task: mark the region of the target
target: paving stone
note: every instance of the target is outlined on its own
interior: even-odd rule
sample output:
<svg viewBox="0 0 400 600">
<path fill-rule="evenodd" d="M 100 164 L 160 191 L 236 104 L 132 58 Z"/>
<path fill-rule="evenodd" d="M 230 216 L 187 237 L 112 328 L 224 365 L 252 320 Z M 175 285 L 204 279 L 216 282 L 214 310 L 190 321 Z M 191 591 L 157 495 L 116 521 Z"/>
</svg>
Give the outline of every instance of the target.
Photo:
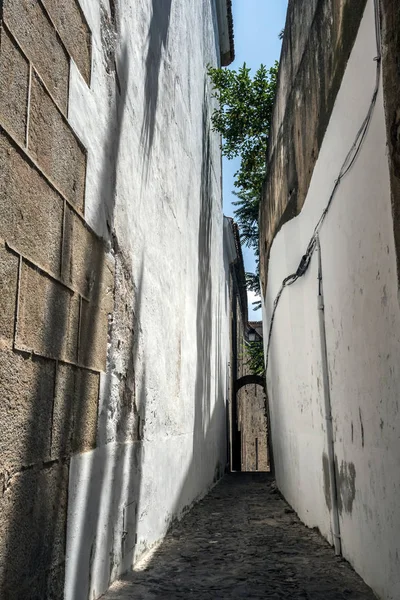
<svg viewBox="0 0 400 600">
<path fill-rule="evenodd" d="M 158 599 L 193 600 L 271 599 L 282 600 L 373 600 L 375 596 L 345 560 L 334 557 L 333 550 L 317 531 L 308 529 L 296 518 L 285 510 L 288 505 L 276 490 L 271 475 L 236 473 L 225 477 L 204 500 L 199 503 L 178 523 L 171 530 L 163 543 L 142 570 L 136 570 L 115 583 L 102 598 L 106 600 L 154 600 Z"/>
</svg>

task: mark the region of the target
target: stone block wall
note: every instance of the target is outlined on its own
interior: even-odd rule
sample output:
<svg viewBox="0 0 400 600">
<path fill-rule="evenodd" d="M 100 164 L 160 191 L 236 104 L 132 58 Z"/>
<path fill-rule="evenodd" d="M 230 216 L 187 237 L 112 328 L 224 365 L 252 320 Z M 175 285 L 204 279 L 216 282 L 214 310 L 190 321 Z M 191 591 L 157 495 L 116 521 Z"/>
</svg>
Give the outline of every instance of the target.
<svg viewBox="0 0 400 600">
<path fill-rule="evenodd" d="M 237 404 L 238 420 L 237 424 L 240 435 L 241 471 L 247 472 L 254 471 L 269 471 L 269 458 L 267 445 L 268 427 L 266 415 L 266 402 L 265 393 L 263 387 L 258 384 L 247 384 L 239 389 L 236 400 Z M 237 340 L 238 366 L 238 378 L 253 374 L 249 368 L 248 363 L 248 357 L 246 349 L 245 336 L 249 326 L 243 324 L 243 319 L 241 319 L 240 336 Z"/>
<path fill-rule="evenodd" d="M 91 35 L 78 3 L 58 0 L 4 0 L 0 17 L 0 416 L 0 596 L 5 599 L 36 598 L 62 599 L 63 595 L 69 461 L 71 454 L 94 448 L 96 444 L 100 375 L 106 368 L 109 314 L 113 312 L 114 284 L 113 263 L 107 255 L 105 245 L 89 228 L 84 218 L 85 200 L 86 151 L 68 121 L 69 76 L 71 60 L 75 62 L 86 83 L 90 83 L 91 63 Z"/>
<path fill-rule="evenodd" d="M 270 470 L 267 443 L 267 437 L 268 433 L 265 412 L 265 393 L 261 386 L 254 384 L 249 384 L 240 389 L 238 393 L 239 409 L 239 419 L 241 435 L 242 449 L 242 461 L 241 470 L 246 472 L 255 471 L 265 472 Z"/>
</svg>

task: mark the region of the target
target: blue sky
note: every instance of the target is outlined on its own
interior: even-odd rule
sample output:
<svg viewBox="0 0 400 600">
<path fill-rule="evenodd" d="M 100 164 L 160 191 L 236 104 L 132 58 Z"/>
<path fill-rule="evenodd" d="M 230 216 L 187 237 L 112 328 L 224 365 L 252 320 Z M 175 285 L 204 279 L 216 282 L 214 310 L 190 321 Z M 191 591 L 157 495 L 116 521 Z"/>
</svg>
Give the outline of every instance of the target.
<svg viewBox="0 0 400 600">
<path fill-rule="evenodd" d="M 237 69 L 245 62 L 252 70 L 253 75 L 261 64 L 265 64 L 268 69 L 275 60 L 279 60 L 281 45 L 279 34 L 284 27 L 287 7 L 287 0 L 233 0 L 233 16 L 236 59 L 229 68 Z M 232 202 L 236 198 L 232 195 L 234 174 L 239 169 L 240 159 L 230 161 L 224 158 L 223 167 L 224 214 L 228 216 L 234 216 Z M 254 271 L 255 263 L 253 254 L 248 248 L 242 247 L 246 271 Z M 261 320 L 261 311 L 253 312 L 251 303 L 254 299 L 249 296 L 249 320 Z"/>
</svg>

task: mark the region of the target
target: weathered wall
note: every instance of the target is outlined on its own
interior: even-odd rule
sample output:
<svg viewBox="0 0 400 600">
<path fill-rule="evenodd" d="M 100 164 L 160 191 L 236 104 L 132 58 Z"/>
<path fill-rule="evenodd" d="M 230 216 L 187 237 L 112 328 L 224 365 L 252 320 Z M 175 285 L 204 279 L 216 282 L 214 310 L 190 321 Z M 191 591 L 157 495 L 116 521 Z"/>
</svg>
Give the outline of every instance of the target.
<svg viewBox="0 0 400 600">
<path fill-rule="evenodd" d="M 264 383 L 249 383 L 241 382 L 241 387 L 237 389 L 238 383 L 243 376 L 250 376 L 250 371 L 247 362 L 245 339 L 249 328 L 246 284 L 244 265 L 238 226 L 231 218 L 224 217 L 224 247 L 225 267 L 229 284 L 231 356 L 229 375 L 229 460 L 230 468 L 235 471 L 264 471 L 269 470 L 269 462 L 267 450 L 267 427 L 265 411 L 265 404 Z M 262 335 L 262 325 L 259 321 L 260 335 Z"/>
<path fill-rule="evenodd" d="M 228 293 L 222 251 L 221 172 L 219 140 L 209 129 L 210 96 L 205 73 L 207 63 L 218 63 L 218 44 L 214 3 L 187 3 L 181 0 L 139 0 L 65 2 L 58 0 L 6 0 L 1 3 L 0 90 L 0 275 L 1 287 L 0 356 L 2 409 L 0 440 L 1 479 L 0 542 L 1 597 L 96 599 L 119 573 L 127 569 L 144 550 L 162 538 L 172 518 L 202 494 L 221 476 L 226 462 L 226 386 L 229 355 Z"/>
<path fill-rule="evenodd" d="M 235 391 L 235 382 L 241 377 L 243 369 L 242 356 L 242 349 L 245 330 L 244 316 L 247 312 L 247 307 L 246 296 L 240 293 L 241 287 L 243 284 L 242 277 L 238 277 L 239 273 L 244 275 L 243 260 L 240 250 L 236 262 L 231 268 L 231 329 L 232 351 L 231 388 L 232 392 L 231 401 L 230 427 L 231 441 L 231 460 L 230 465 L 232 470 L 237 471 L 241 471 L 241 453 L 242 447 L 240 427 L 240 413 L 239 396 Z M 237 237 L 236 242 L 236 248 L 240 249 L 240 243 Z"/>
<path fill-rule="evenodd" d="M 343 554 L 379 596 L 386 600 L 398 598 L 400 593 L 400 541 L 399 479 L 400 451 L 399 391 L 400 387 L 399 358 L 400 318 L 383 93 L 381 85 L 373 115 L 363 147 L 351 170 L 342 181 L 321 231 L 322 264 L 327 342 L 341 538 Z M 317 257 L 315 253 L 306 276 L 283 292 L 275 318 L 268 372 L 268 390 L 276 474 L 279 487 L 306 524 L 317 527 L 331 541 L 331 510 L 327 464 L 326 426 L 322 387 L 321 354 L 317 299 Z M 310 181 L 301 214 L 283 225 L 272 244 L 268 272 L 268 283 L 264 299 L 265 339 L 271 314 L 272 304 L 284 277 L 295 271 L 330 194 L 344 158 L 367 111 L 375 84 L 376 56 L 373 0 L 368 1 L 314 168 L 311 163 Z M 310 103 L 315 91 L 310 87 Z M 300 113 L 288 117 L 295 120 Z"/>
<path fill-rule="evenodd" d="M 4 598 L 62 598 L 64 582 L 69 456 L 95 448 L 96 443 L 100 374 L 106 367 L 108 312 L 112 311 L 114 263 L 105 246 L 87 225 L 84 215 L 87 152 L 67 119 L 70 60 L 66 46 L 71 46 L 84 73 L 90 73 L 90 38 L 87 25 L 77 6 L 71 3 L 68 16 L 76 26 L 58 36 L 53 21 L 63 17 L 64 7 L 58 2 L 49 3 L 49 14 L 41 2 L 2 2 L 0 54 L 0 326 L 0 395 L 2 399 L 0 423 L 0 475 L 1 479 L 0 516 L 0 595 Z"/>
<path fill-rule="evenodd" d="M 239 390 L 238 394 L 239 412 L 239 425 L 241 433 L 242 452 L 241 461 L 241 471 L 269 471 L 269 463 L 267 447 L 267 425 L 265 413 L 265 393 L 263 388 L 257 384 L 248 384 Z"/>
<path fill-rule="evenodd" d="M 391 189 L 391 196 L 397 263 L 397 275 L 400 283 L 400 153 L 400 69 L 399 65 L 400 47 L 400 13 L 396 0 L 381 0 L 382 14 L 382 56 L 383 78 L 384 98 L 386 121 L 388 153 Z"/>
<path fill-rule="evenodd" d="M 312 175 L 348 58 L 353 45 L 366 0 L 311 0 L 306 3 L 295 0 L 289 2 L 280 62 L 277 91 L 268 150 L 267 168 L 268 176 L 261 201 L 260 224 L 260 270 L 262 286 L 264 293 L 267 282 L 269 252 L 274 237 L 284 223 L 298 214 L 303 206 Z"/>
<path fill-rule="evenodd" d="M 269 462 L 267 444 L 266 396 L 264 386 L 257 383 L 251 382 L 244 385 L 237 391 L 238 419 L 238 429 L 240 433 L 241 459 L 241 471 L 269 471 Z M 246 348 L 246 341 L 250 326 L 246 319 L 242 333 L 242 337 L 237 340 L 238 348 L 238 379 L 253 374 L 247 363 L 249 359 Z M 260 331 L 260 336 L 262 336 L 262 323 L 259 321 Z"/>
</svg>

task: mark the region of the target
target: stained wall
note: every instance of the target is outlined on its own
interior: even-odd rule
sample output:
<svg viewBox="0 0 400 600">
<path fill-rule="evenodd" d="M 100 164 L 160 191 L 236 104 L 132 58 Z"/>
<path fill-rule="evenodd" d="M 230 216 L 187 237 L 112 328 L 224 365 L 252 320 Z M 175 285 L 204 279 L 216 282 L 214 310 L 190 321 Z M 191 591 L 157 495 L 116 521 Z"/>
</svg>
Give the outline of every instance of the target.
<svg viewBox="0 0 400 600">
<path fill-rule="evenodd" d="M 0 425 L 1 518 L 0 553 L 1 596 L 7 598 L 64 598 L 76 600 L 99 597 L 113 580 L 164 535 L 170 522 L 220 478 L 227 462 L 226 425 L 226 391 L 229 356 L 228 293 L 222 246 L 221 171 L 219 139 L 210 129 L 211 100 L 205 65 L 220 63 L 215 3 L 187 3 L 180 0 L 126 0 L 105 2 L 45 0 L 2 1 L 0 60 L 0 395 L 2 399 Z"/>
<path fill-rule="evenodd" d="M 363 145 L 351 169 L 341 181 L 320 233 L 330 397 L 332 409 L 337 497 L 343 555 L 381 599 L 392 600 L 400 594 L 399 535 L 400 525 L 398 468 L 400 464 L 399 435 L 399 355 L 400 319 L 397 278 L 397 266 L 385 113 L 385 93 L 381 79 L 377 100 Z M 311 527 L 316 527 L 332 542 L 332 510 L 326 432 L 327 416 L 324 404 L 318 300 L 318 259 L 315 251 L 307 274 L 283 291 L 275 316 L 267 377 L 276 478 L 280 489 L 304 522 Z M 300 214 L 283 224 L 273 239 L 268 266 L 263 272 L 266 289 L 264 297 L 264 339 L 268 334 L 274 300 L 284 277 L 296 271 L 317 222 L 327 203 L 344 159 L 369 108 L 375 84 L 377 51 L 375 37 L 374 3 L 369 0 L 366 5 L 315 164 L 310 166 L 310 179 Z M 299 115 L 315 91 L 310 88 L 310 98 L 298 99 L 295 114 Z"/>
</svg>

